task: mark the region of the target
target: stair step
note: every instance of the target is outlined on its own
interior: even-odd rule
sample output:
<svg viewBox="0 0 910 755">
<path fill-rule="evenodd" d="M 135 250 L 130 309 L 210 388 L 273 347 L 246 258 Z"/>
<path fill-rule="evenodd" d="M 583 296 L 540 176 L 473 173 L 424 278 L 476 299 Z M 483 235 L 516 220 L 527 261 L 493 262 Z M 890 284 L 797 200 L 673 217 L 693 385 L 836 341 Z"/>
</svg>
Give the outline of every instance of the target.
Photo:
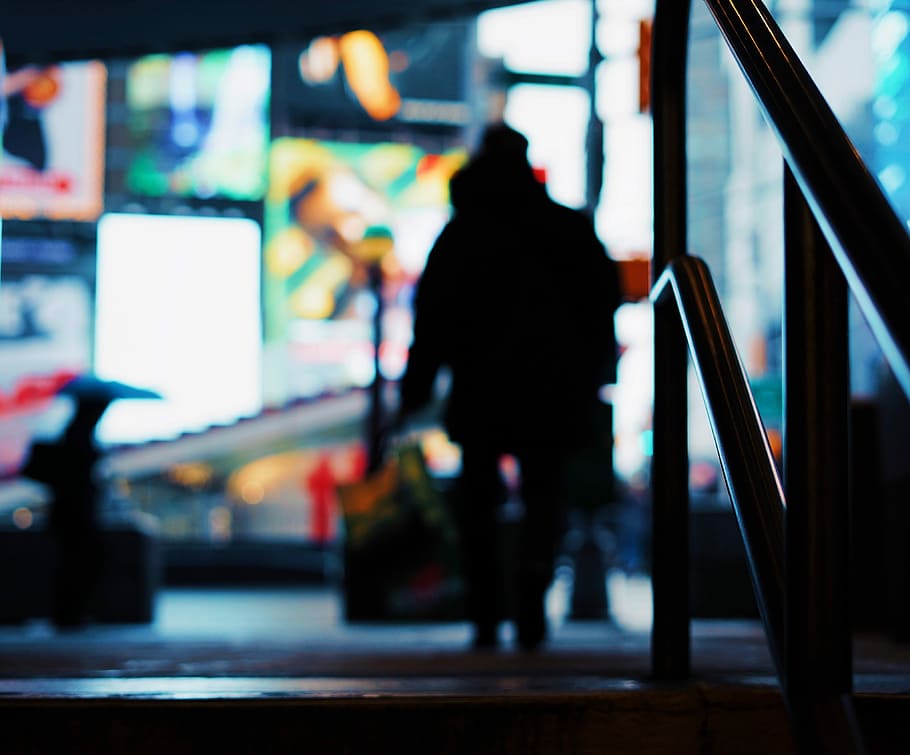
<svg viewBox="0 0 910 755">
<path fill-rule="evenodd" d="M 625 680 L 603 680 L 592 690 L 590 680 L 568 679 L 543 685 L 538 680 L 506 677 L 458 678 L 431 679 L 196 679 L 30 680 L 16 695 L 0 688 L 0 752 L 45 753 L 85 752 L 177 755 L 202 752 L 261 753 L 545 753 L 549 755 L 588 753 L 794 753 L 779 691 L 773 686 L 708 683 L 661 685 Z"/>
<path fill-rule="evenodd" d="M 45 626 L 0 630 L 0 755 L 80 753 L 154 755 L 221 751 L 240 754 L 335 753 L 520 753 L 554 755 L 585 753 L 792 753 L 789 725 L 760 626 L 753 622 L 723 621 L 692 622 L 693 680 L 676 683 L 650 682 L 650 637 L 599 622 L 573 622 L 559 626 L 546 650 L 531 655 L 508 648 L 491 654 L 467 650 L 467 626 L 320 626 L 315 608 L 305 624 L 285 618 L 282 632 L 263 633 L 226 623 L 231 632 L 199 631 L 179 635 L 141 627 L 91 627 L 76 633 L 49 633 Z M 857 712 L 872 755 L 910 752 L 910 649 L 873 636 L 856 642 Z M 203 601 L 192 616 L 225 615 Z"/>
<path fill-rule="evenodd" d="M 376 755 L 410 753 L 539 753 L 547 755 L 670 753 L 759 755 L 796 753 L 779 690 L 771 685 L 712 682 L 657 684 L 623 680 L 600 681 L 599 689 L 590 691 L 590 680 L 564 680 L 545 689 L 525 678 L 355 679 L 284 679 L 248 678 L 118 679 L 18 680 L 19 693 L 0 688 L 0 753 L 54 754 L 73 753 L 152 755 L 188 755 L 203 752 L 226 752 L 244 755 L 307 753 Z M 871 755 L 910 753 L 910 735 L 907 730 L 910 696 L 858 694 L 857 709 Z"/>
</svg>

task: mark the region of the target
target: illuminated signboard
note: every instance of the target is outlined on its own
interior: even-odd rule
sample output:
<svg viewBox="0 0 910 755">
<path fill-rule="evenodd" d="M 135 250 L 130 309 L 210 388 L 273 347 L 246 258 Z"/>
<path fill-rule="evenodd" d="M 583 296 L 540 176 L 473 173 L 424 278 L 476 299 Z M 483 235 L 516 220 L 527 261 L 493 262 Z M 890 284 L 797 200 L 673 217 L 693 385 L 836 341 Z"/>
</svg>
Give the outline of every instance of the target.
<svg viewBox="0 0 910 755">
<path fill-rule="evenodd" d="M 469 96 L 471 70 L 469 65 L 473 24 L 467 20 L 408 26 L 376 33 L 361 29 L 340 35 L 319 37 L 305 47 L 284 47 L 276 50 L 275 71 L 276 119 L 281 127 L 292 131 L 316 127 L 335 128 L 355 127 L 377 129 L 387 125 L 439 129 L 461 129 L 471 124 L 473 112 Z"/>
<path fill-rule="evenodd" d="M 105 214 L 98 224 L 95 336 L 95 371 L 102 377 L 152 389 L 164 396 L 162 401 L 122 401 L 109 409 L 97 431 L 102 442 L 135 442 L 176 437 L 182 432 L 202 430 L 213 424 L 228 423 L 259 411 L 261 404 L 260 231 L 257 223 L 243 218 L 230 218 Z"/>
<path fill-rule="evenodd" d="M 21 219 L 42 218 L 88 221 L 97 219 L 103 208 L 103 189 L 106 68 L 98 61 L 38 67 L 29 66 L 7 71 L 4 82 L 6 97 L 7 120 L 3 130 L 3 149 L 0 161 L 0 217 Z"/>
<path fill-rule="evenodd" d="M 306 395 L 368 383 L 372 373 L 370 322 L 371 297 L 366 288 L 366 268 L 374 248 L 371 233 L 383 228 L 391 237 L 381 261 L 385 280 L 388 375 L 400 372 L 410 334 L 410 311 L 397 292 L 413 284 L 423 267 L 430 248 L 449 216 L 448 184 L 452 175 L 466 160 L 466 151 L 459 147 L 432 153 L 412 144 L 385 142 L 371 144 L 286 138 L 275 141 L 271 155 L 271 182 L 265 205 L 264 302 L 266 340 L 288 354 L 280 372 L 290 382 L 289 395 Z"/>
<path fill-rule="evenodd" d="M 81 244 L 62 238 L 27 238 L 9 237 L 4 240 L 2 263 L 0 267 L 0 474 L 15 472 L 24 460 L 30 443 L 36 435 L 50 431 L 59 410 L 67 407 L 52 406 L 54 394 L 67 378 L 89 369 L 91 360 L 91 324 L 94 293 L 91 277 L 84 274 L 84 262 L 89 254 L 88 243 Z"/>
<path fill-rule="evenodd" d="M 241 46 L 235 48 L 198 53 L 146 56 L 129 65 L 126 83 L 126 102 L 130 160 L 125 176 L 126 190 L 141 196 L 221 197 L 236 200 L 254 200 L 262 197 L 266 188 L 266 168 L 269 138 L 270 51 L 265 46 Z"/>
</svg>

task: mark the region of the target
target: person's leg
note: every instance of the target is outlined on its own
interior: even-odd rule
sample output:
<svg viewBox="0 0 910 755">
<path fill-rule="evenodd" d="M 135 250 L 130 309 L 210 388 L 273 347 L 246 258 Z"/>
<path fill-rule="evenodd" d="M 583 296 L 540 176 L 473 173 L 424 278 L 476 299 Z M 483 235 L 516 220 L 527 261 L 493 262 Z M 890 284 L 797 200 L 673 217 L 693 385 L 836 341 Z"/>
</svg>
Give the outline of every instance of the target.
<svg viewBox="0 0 910 755">
<path fill-rule="evenodd" d="M 517 634 L 519 644 L 525 649 L 533 650 L 546 639 L 547 629 L 544 603 L 546 592 L 552 580 L 557 548 L 562 531 L 564 461 L 561 452 L 550 449 L 531 448 L 518 455 L 521 467 L 522 493 L 525 508 L 519 536 L 517 577 L 518 581 Z"/>
<path fill-rule="evenodd" d="M 502 497 L 502 484 L 498 467 L 498 454 L 488 449 L 468 446 L 462 448 L 462 470 L 457 490 L 456 520 L 458 528 L 465 582 L 467 616 L 475 628 L 474 647 L 495 647 L 500 616 L 498 587 L 499 583 L 498 525 L 497 514 L 498 505 Z"/>
</svg>

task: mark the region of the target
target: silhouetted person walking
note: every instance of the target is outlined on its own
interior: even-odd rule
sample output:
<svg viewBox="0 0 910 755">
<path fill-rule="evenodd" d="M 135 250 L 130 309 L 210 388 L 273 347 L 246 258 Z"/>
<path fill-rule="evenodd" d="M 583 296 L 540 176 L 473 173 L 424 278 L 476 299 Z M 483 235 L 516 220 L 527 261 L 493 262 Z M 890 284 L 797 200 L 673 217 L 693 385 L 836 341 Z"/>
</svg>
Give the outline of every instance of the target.
<svg viewBox="0 0 910 755">
<path fill-rule="evenodd" d="M 96 425 L 109 404 L 107 400 L 77 401 L 75 413 L 58 442 L 35 444 L 23 474 L 48 485 L 51 497 L 51 504 L 48 528 L 55 542 L 56 559 L 51 598 L 51 620 L 60 628 L 78 627 L 87 620 L 101 568 L 101 541 L 97 511 L 97 490 L 93 472 L 99 457 L 93 436 Z"/>
<path fill-rule="evenodd" d="M 414 336 L 406 372 L 401 383 L 400 417 L 405 417 L 430 402 L 438 370 L 447 366 L 451 372 L 451 384 L 444 416 L 446 431 L 462 448 L 462 469 L 454 500 L 465 569 L 468 617 L 475 626 L 475 647 L 495 647 L 498 633 L 500 567 L 497 508 L 504 498 L 498 463 L 504 454 L 513 455 L 519 462 L 524 513 L 520 526 L 517 559 L 517 636 L 522 648 L 534 649 L 546 638 L 544 596 L 551 580 L 563 516 L 562 483 L 568 453 L 588 440 L 598 388 L 614 378 L 616 350 L 612 317 L 620 299 L 616 269 L 586 217 L 552 201 L 528 165 L 526 137 L 502 124 L 487 129 L 478 153 L 450 182 L 453 216 L 434 245 L 416 292 Z"/>
<path fill-rule="evenodd" d="M 48 527 L 55 542 L 56 558 L 51 599 L 51 620 L 60 629 L 76 628 L 88 621 L 102 572 L 103 557 L 96 467 L 102 455 L 95 442 L 95 430 L 104 413 L 112 402 L 120 398 L 159 398 L 158 394 L 111 381 L 103 381 L 87 374 L 70 380 L 59 392 L 74 398 L 75 412 L 57 441 L 33 444 L 29 457 L 21 473 L 48 486 L 52 498 Z"/>
</svg>

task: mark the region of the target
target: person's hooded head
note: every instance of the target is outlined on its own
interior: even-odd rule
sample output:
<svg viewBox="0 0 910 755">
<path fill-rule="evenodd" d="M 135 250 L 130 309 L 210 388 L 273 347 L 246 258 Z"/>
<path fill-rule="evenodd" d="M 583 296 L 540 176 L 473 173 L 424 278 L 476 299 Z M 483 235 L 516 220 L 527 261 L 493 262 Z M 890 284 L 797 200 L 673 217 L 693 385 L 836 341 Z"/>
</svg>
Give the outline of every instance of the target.
<svg viewBox="0 0 910 755">
<path fill-rule="evenodd" d="M 475 206 L 489 207 L 493 209 L 506 205 L 525 202 L 531 197 L 543 195 L 543 188 L 536 178 L 527 157 L 528 141 L 524 135 L 503 123 L 496 123 L 486 128 L 481 139 L 479 149 L 465 167 L 453 176 L 450 187 L 452 205 L 457 210 Z"/>
<path fill-rule="evenodd" d="M 489 125 L 484 132 L 482 137 L 478 154 L 488 156 L 506 162 L 514 163 L 516 169 L 520 166 L 531 170 L 527 157 L 529 142 L 524 135 L 502 122 Z"/>
</svg>

